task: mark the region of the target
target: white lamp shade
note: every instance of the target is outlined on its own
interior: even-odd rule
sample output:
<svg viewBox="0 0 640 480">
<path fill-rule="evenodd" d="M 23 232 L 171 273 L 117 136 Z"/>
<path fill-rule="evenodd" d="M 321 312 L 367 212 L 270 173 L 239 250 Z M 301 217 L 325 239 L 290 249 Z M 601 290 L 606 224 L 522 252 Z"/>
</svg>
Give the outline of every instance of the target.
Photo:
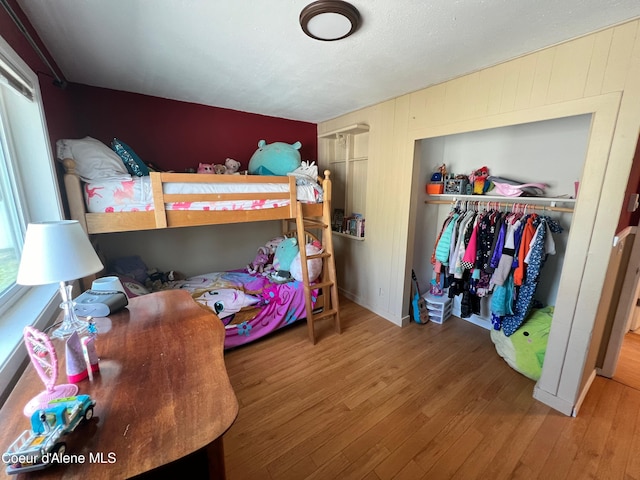
<svg viewBox="0 0 640 480">
<path fill-rule="evenodd" d="M 84 231 L 77 220 L 30 223 L 27 228 L 17 279 L 17 284 L 28 285 L 42 285 L 75 280 L 100 271 L 103 266 Z"/>
</svg>

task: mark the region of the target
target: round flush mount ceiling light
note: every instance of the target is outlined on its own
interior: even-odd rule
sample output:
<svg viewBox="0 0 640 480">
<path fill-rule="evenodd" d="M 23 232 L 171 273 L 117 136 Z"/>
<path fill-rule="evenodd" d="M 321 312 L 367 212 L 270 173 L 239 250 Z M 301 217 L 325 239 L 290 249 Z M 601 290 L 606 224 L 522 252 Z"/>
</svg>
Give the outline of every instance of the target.
<svg viewBox="0 0 640 480">
<path fill-rule="evenodd" d="M 300 15 L 300 23 L 303 30 L 309 37 L 319 40 L 326 41 L 333 41 L 342 39 L 354 33 L 360 27 L 360 15 L 357 9 L 352 5 L 344 1 L 338 0 L 318 0 L 306 6 L 302 11 Z"/>
</svg>

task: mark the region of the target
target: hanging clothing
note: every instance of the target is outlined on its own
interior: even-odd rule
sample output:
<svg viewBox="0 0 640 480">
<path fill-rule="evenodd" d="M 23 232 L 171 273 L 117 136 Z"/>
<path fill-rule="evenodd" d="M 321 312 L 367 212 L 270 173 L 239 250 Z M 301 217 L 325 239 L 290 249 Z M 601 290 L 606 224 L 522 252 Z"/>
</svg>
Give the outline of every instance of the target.
<svg viewBox="0 0 640 480">
<path fill-rule="evenodd" d="M 534 227 L 534 222 L 538 216 L 534 214 L 527 217 L 524 227 L 518 251 L 518 264 L 514 271 L 514 284 L 519 287 L 523 284 L 526 266 L 525 259 L 529 251 L 532 240 L 536 232 L 536 227 Z"/>
<path fill-rule="evenodd" d="M 547 242 L 547 235 L 554 231 L 558 232 L 562 230 L 558 223 L 546 217 L 539 217 L 540 222 L 536 230 L 535 240 L 530 250 L 529 261 L 527 265 L 523 283 L 518 290 L 517 297 L 513 314 L 504 316 L 502 320 L 502 327 L 503 333 L 507 336 L 512 335 L 522 324 L 526 318 L 534 304 L 534 297 L 538 284 L 538 279 L 542 268 L 546 259 L 549 254 L 555 254 L 555 243 Z M 546 249 L 548 244 L 550 248 L 549 252 Z"/>
<path fill-rule="evenodd" d="M 450 243 L 459 215 L 458 213 L 452 213 L 445 221 L 440 237 L 437 242 L 435 250 L 435 259 L 445 266 L 449 264 Z"/>
</svg>

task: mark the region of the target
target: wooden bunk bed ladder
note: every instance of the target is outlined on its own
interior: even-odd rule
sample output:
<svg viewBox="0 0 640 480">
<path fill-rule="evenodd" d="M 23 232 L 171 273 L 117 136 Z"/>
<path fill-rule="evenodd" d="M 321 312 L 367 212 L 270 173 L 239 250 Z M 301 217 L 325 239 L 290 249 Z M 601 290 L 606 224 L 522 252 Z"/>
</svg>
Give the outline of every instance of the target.
<svg viewBox="0 0 640 480">
<path fill-rule="evenodd" d="M 309 338 L 312 343 L 316 344 L 315 322 L 327 318 L 333 318 L 336 333 L 341 333 L 337 282 L 331 231 L 331 212 L 330 191 L 330 187 L 325 189 L 325 196 L 322 206 L 322 217 L 305 215 L 305 205 L 297 201 L 296 225 L 298 241 L 305 238 L 305 232 L 312 230 L 321 231 L 321 235 L 317 235 L 322 241 L 323 250 L 320 254 L 307 255 L 305 247 L 300 248 L 300 257 L 304 288 L 307 325 Z M 310 284 L 307 260 L 320 258 L 323 263 L 322 272 L 318 282 Z M 320 288 L 323 292 L 322 299 L 314 307 L 312 303 L 312 291 Z M 325 183 L 328 179 L 329 172 L 325 171 Z"/>
<path fill-rule="evenodd" d="M 308 205 L 297 201 L 296 226 L 298 241 L 305 238 L 305 232 L 318 231 L 317 237 L 322 240 L 322 252 L 314 255 L 307 255 L 306 248 L 300 248 L 300 260 L 304 289 L 307 320 L 307 327 L 310 342 L 316 344 L 315 322 L 327 318 L 333 318 L 336 333 L 340 334 L 342 330 L 340 323 L 340 307 L 338 301 L 338 287 L 333 249 L 333 240 L 331 234 L 331 184 L 329 178 L 330 172 L 325 170 L 324 188 L 325 196 L 322 205 L 322 213 L 317 212 L 320 205 Z M 318 280 L 312 284 L 309 280 L 309 269 L 306 261 L 318 258 L 322 260 L 322 273 Z M 318 295 L 318 302 L 314 308 L 311 297 L 314 290 L 322 290 L 322 295 Z"/>
</svg>

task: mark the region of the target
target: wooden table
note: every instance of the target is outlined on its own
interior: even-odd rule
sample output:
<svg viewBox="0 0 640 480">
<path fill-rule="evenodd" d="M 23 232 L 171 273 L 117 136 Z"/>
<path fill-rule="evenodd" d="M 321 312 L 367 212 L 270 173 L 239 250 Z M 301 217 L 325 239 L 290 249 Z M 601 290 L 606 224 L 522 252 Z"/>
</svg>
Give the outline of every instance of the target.
<svg viewBox="0 0 640 480">
<path fill-rule="evenodd" d="M 93 419 L 78 426 L 74 432 L 66 436 L 67 454 L 84 455 L 86 461 L 60 465 L 54 465 L 38 472 L 8 476 L 1 462 L 0 478 L 21 478 L 112 479 L 129 478 L 177 460 L 197 451 L 206 452 L 209 465 L 210 478 L 224 478 L 224 457 L 221 435 L 231 426 L 237 416 L 238 404 L 227 375 L 223 357 L 224 328 L 219 319 L 196 304 L 185 290 L 159 292 L 132 299 L 126 309 L 106 319 L 97 319 L 99 330 L 96 346 L 100 359 L 100 373 L 91 381 L 87 379 L 78 383 L 80 393 L 89 393 L 97 403 Z M 29 428 L 29 421 L 22 413 L 23 406 L 36 394 L 43 390 L 43 385 L 30 364 L 0 411 L 0 449 L 3 453 L 15 438 L 24 430 Z M 66 383 L 64 341 L 53 340 L 60 362 L 58 383 Z"/>
</svg>

